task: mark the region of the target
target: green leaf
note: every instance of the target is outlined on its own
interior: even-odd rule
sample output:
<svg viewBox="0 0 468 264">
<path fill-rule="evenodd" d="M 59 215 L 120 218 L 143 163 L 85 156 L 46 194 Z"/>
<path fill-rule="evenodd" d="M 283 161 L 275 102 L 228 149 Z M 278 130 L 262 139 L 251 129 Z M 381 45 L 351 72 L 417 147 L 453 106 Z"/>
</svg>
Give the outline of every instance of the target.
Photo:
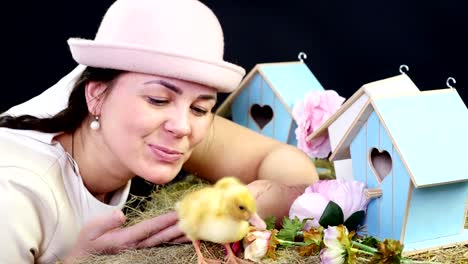
<svg viewBox="0 0 468 264">
<path fill-rule="evenodd" d="M 297 216 L 293 219 L 289 219 L 291 218 L 285 217 L 283 218 L 282 229 L 278 232 L 277 237 L 279 239 L 289 241 L 294 241 L 298 232 L 303 228 L 303 222 L 299 220 Z"/>
<path fill-rule="evenodd" d="M 274 216 L 270 216 L 265 219 L 265 221 L 267 230 L 271 230 L 275 229 L 276 223 L 276 217 Z"/>
<path fill-rule="evenodd" d="M 349 231 L 356 231 L 357 227 L 363 223 L 365 217 L 365 213 L 363 210 L 353 213 L 344 223 L 344 224 Z"/>
<path fill-rule="evenodd" d="M 324 211 L 319 221 L 319 224 L 325 228 L 328 228 L 328 226 L 337 226 L 341 224 L 343 224 L 344 218 L 344 216 L 342 210 L 339 205 L 332 201 L 330 201 Z"/>
</svg>

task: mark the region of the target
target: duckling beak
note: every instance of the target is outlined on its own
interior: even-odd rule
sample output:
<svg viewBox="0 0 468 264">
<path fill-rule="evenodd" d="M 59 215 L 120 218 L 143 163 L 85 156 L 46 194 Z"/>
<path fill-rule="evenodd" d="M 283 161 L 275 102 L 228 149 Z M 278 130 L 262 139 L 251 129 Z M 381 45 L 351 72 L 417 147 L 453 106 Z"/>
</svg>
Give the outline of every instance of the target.
<svg viewBox="0 0 468 264">
<path fill-rule="evenodd" d="M 250 224 L 254 226 L 257 230 L 266 230 L 266 224 L 262 218 L 256 213 L 253 213 L 250 218 L 249 221 Z"/>
</svg>

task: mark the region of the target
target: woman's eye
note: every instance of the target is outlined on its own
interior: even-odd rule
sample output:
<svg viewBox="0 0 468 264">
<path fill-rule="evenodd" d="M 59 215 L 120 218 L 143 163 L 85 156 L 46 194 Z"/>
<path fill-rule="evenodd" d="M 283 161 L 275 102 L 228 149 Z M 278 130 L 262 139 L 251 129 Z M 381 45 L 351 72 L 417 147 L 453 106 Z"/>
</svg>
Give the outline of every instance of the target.
<svg viewBox="0 0 468 264">
<path fill-rule="evenodd" d="M 170 101 L 166 99 L 161 99 L 150 97 L 148 97 L 148 101 L 149 103 L 157 106 L 161 106 L 165 105 Z"/>
<path fill-rule="evenodd" d="M 203 116 L 207 114 L 208 112 L 208 111 L 202 108 L 198 107 L 191 107 L 193 113 L 197 116 Z"/>
</svg>

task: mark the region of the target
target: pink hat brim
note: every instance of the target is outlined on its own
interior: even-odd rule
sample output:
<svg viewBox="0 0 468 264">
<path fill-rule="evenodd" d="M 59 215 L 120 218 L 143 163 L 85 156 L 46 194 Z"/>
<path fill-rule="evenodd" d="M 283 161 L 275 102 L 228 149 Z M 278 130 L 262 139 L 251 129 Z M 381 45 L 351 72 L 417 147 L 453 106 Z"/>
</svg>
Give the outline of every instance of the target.
<svg viewBox="0 0 468 264">
<path fill-rule="evenodd" d="M 68 42 L 74 60 L 80 64 L 93 67 L 114 69 L 151 74 L 159 75 L 197 83 L 215 88 L 220 92 L 231 92 L 236 89 L 245 74 L 245 70 L 241 67 L 224 61 L 210 61 L 184 56 L 162 52 L 132 45 L 120 45 L 98 42 L 91 40 L 71 38 Z"/>
</svg>

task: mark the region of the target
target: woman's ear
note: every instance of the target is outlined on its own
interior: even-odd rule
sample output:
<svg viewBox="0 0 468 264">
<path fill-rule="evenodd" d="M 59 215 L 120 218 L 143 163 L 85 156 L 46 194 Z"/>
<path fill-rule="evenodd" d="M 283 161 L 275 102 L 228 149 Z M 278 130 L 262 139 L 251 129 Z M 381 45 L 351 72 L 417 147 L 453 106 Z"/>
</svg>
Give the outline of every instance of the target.
<svg viewBox="0 0 468 264">
<path fill-rule="evenodd" d="M 103 101 L 105 92 L 107 88 L 107 84 L 100 82 L 91 81 L 86 84 L 85 89 L 85 93 L 88 110 L 91 114 L 95 116 L 99 116 L 101 114 L 100 111 Z"/>
</svg>

